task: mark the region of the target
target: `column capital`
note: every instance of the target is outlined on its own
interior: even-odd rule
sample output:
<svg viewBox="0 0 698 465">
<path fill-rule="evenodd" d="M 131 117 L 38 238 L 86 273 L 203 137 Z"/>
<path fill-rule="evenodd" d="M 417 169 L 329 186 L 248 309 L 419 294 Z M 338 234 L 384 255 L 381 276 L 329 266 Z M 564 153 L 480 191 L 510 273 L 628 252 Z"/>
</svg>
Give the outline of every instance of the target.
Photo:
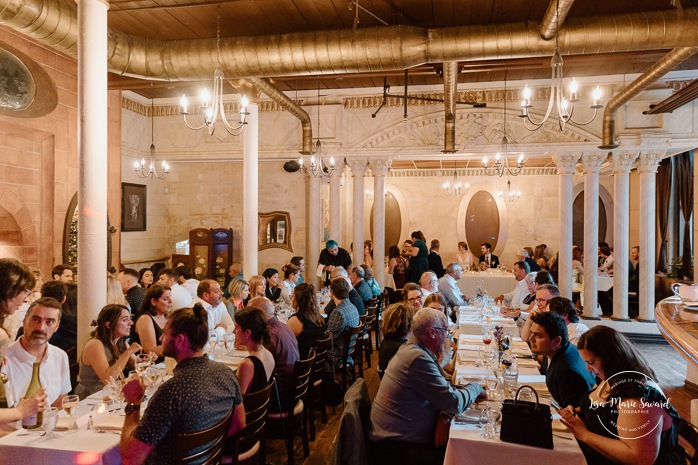
<svg viewBox="0 0 698 465">
<path fill-rule="evenodd" d="M 371 169 L 373 176 L 385 176 L 387 175 L 392 162 L 390 159 L 381 158 L 377 159 L 371 159 Z"/>
<path fill-rule="evenodd" d="M 665 150 L 643 150 L 639 155 L 637 159 L 637 169 L 639 173 L 657 173 L 659 164 L 662 160 L 666 152 Z"/>
<path fill-rule="evenodd" d="M 638 150 L 614 150 L 611 156 L 612 170 L 613 173 L 629 173 L 639 155 Z"/>
<path fill-rule="evenodd" d="M 364 158 L 349 158 L 345 160 L 347 164 L 351 170 L 353 177 L 365 177 L 368 170 L 368 160 Z"/>
<path fill-rule="evenodd" d="M 583 168 L 583 172 L 586 174 L 599 173 L 604 162 L 608 156 L 608 152 L 602 151 L 595 151 L 591 152 L 584 152 L 581 157 L 581 160 Z"/>
<path fill-rule="evenodd" d="M 557 166 L 558 170 L 558 174 L 574 174 L 576 165 L 580 160 L 582 153 L 578 152 L 567 153 L 563 152 L 564 153 L 556 153 L 552 154 L 552 158 Z"/>
</svg>

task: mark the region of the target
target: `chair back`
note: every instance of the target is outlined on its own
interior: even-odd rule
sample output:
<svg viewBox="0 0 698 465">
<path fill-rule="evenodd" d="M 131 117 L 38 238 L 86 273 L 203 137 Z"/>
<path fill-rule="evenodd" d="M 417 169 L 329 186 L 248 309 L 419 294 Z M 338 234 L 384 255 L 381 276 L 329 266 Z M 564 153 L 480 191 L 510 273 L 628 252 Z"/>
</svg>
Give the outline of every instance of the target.
<svg viewBox="0 0 698 465">
<path fill-rule="evenodd" d="M 313 367 L 316 356 L 314 347 L 310 352 L 308 359 L 296 361 L 294 365 L 293 374 L 294 383 L 293 394 L 294 401 L 289 405 L 292 412 L 294 407 L 299 400 L 303 400 L 308 390 L 310 375 L 313 370 Z"/>
<path fill-rule="evenodd" d="M 691 424 L 682 418 L 677 424 L 679 440 L 679 444 L 681 448 L 685 461 L 689 465 L 698 465 L 698 430 Z"/>
<path fill-rule="evenodd" d="M 344 346 L 342 356 L 342 366 L 347 366 L 349 358 L 353 356 L 356 350 L 360 335 L 362 332 L 364 327 L 363 320 L 366 317 L 361 317 L 360 320 L 361 321 L 359 325 L 355 327 L 346 328 L 343 332 L 342 337 L 344 337 Z"/>
<path fill-rule="evenodd" d="M 243 395 L 243 404 L 245 408 L 246 425 L 234 438 L 235 444 L 234 453 L 235 461 L 241 455 L 254 448 L 260 442 L 259 452 L 264 451 L 265 434 L 265 430 L 270 399 L 272 390 L 275 384 L 275 379 L 273 376 L 267 386 L 259 391 Z"/>
<path fill-rule="evenodd" d="M 223 420 L 208 429 L 199 432 L 178 434 L 176 444 L 176 464 L 180 465 L 189 464 L 193 462 L 199 463 L 205 465 L 211 465 L 218 464 L 220 461 L 225 438 L 227 434 L 232 417 L 233 409 L 231 409 Z M 202 446 L 207 446 L 202 449 L 194 453 L 189 452 L 198 449 Z"/>
<path fill-rule="evenodd" d="M 330 335 L 326 338 L 317 340 L 314 348 L 316 352 L 311 374 L 311 381 L 314 382 L 322 380 L 325 369 L 325 364 L 332 342 L 332 336 Z"/>
<path fill-rule="evenodd" d="M 344 398 L 344 409 L 342 413 L 336 438 L 335 446 L 330 465 L 350 465 L 358 463 L 365 464 L 371 463 L 370 459 L 369 448 L 368 430 L 371 405 L 365 380 L 359 377 L 346 392 Z"/>
<path fill-rule="evenodd" d="M 380 296 L 381 303 L 384 308 L 388 306 L 390 303 L 390 297 L 391 295 L 394 291 L 394 289 L 389 287 L 385 287 L 382 292 Z"/>
</svg>

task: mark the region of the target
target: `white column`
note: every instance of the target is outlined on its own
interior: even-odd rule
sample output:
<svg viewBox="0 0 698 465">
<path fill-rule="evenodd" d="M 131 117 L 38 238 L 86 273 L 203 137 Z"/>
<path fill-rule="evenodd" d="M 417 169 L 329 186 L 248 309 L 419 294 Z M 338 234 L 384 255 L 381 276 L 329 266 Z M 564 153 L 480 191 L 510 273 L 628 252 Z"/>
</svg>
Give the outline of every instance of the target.
<svg viewBox="0 0 698 465">
<path fill-rule="evenodd" d="M 594 319 L 598 301 L 598 229 L 599 223 L 598 219 L 599 213 L 599 172 L 603 163 L 607 157 L 607 152 L 590 152 L 582 154 L 582 160 L 584 175 L 584 281 L 583 289 L 584 299 L 583 318 Z"/>
<path fill-rule="evenodd" d="M 259 210 L 258 203 L 258 169 L 259 165 L 258 156 L 259 121 L 258 114 L 258 103 L 250 101 L 248 108 L 249 113 L 243 134 L 243 227 L 242 250 L 243 275 L 248 279 L 252 276 L 258 274 L 258 214 Z"/>
<path fill-rule="evenodd" d="M 373 231 L 374 259 L 374 268 L 373 266 L 374 277 L 378 282 L 381 287 L 385 286 L 385 273 L 384 260 L 386 255 L 385 246 L 385 177 L 388 173 L 391 163 L 391 159 L 376 159 L 371 161 L 371 168 L 374 179 Z"/>
<path fill-rule="evenodd" d="M 343 161 L 339 161 L 336 166 L 335 170 L 330 174 L 330 206 L 329 210 L 330 216 L 330 238 L 338 242 L 341 246 L 345 246 L 342 240 L 341 227 L 341 176 L 343 171 L 344 165 Z"/>
<path fill-rule="evenodd" d="M 611 158 L 614 177 L 614 232 L 613 295 L 613 320 L 628 321 L 629 242 L 629 174 L 638 155 L 637 151 L 614 151 Z"/>
<path fill-rule="evenodd" d="M 316 274 L 316 270 L 322 246 L 321 244 L 322 224 L 321 187 L 320 178 L 311 176 L 307 180 L 307 203 L 308 207 L 307 216 L 307 237 L 306 258 L 307 270 L 304 276 L 305 282 L 313 283 L 317 285 L 318 281 Z"/>
<path fill-rule="evenodd" d="M 572 299 L 573 282 L 572 281 L 572 258 L 573 236 L 573 178 L 576 165 L 579 161 L 581 153 L 561 153 L 559 154 L 553 154 L 553 158 L 558 168 L 559 192 L 559 235 L 560 239 L 559 246 L 558 269 L 558 285 L 561 292 L 561 296 Z"/>
<path fill-rule="evenodd" d="M 366 159 L 362 158 L 356 159 L 348 159 L 347 163 L 352 172 L 353 178 L 353 217 L 352 221 L 354 250 L 352 260 L 356 267 L 364 261 L 363 251 L 364 235 L 364 182 L 368 167 L 368 163 Z"/>
<path fill-rule="evenodd" d="M 639 243 L 640 247 L 639 296 L 639 313 L 638 320 L 652 322 L 654 321 L 654 286 L 656 251 L 656 175 L 658 166 L 665 152 L 658 149 L 641 153 L 637 160 L 637 168 L 640 179 L 640 214 Z"/>
<path fill-rule="evenodd" d="M 98 0 L 78 0 L 78 154 L 79 158 L 78 201 L 78 277 L 84 284 L 78 287 L 78 354 L 82 351 L 92 329 L 90 322 L 95 319 L 106 302 L 107 238 L 107 177 L 108 129 L 107 52 L 107 16 L 108 4 Z"/>
</svg>

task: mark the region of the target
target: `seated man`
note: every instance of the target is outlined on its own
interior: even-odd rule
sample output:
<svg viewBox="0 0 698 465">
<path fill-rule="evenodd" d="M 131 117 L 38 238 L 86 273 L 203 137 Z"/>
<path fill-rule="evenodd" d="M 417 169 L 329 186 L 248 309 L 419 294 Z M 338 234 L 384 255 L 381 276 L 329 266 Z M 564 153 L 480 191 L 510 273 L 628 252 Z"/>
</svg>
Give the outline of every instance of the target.
<svg viewBox="0 0 698 465">
<path fill-rule="evenodd" d="M 330 297 L 335 306 L 334 310 L 327 320 L 327 330 L 332 336 L 332 343 L 331 362 L 334 362 L 335 367 L 339 366 L 344 348 L 344 339 L 341 334 L 345 329 L 358 326 L 360 323 L 358 311 L 349 299 L 349 295 L 351 287 L 344 278 L 338 277 L 331 280 L 330 287 L 331 292 Z M 350 359 L 349 364 L 354 363 Z"/>
<path fill-rule="evenodd" d="M 527 283 L 525 281 L 526 276 L 530 273 L 530 269 L 528 265 L 525 261 L 518 261 L 514 264 L 513 271 L 514 276 L 517 281 L 517 284 L 514 290 L 508 293 L 495 297 L 495 301 L 503 301 L 506 306 L 513 309 L 521 308 L 526 309 L 529 305 L 523 303 L 525 298 L 530 294 Z"/>
<path fill-rule="evenodd" d="M 567 330 L 564 319 L 560 315 L 550 312 L 544 312 L 531 316 L 532 322 L 530 340 L 532 352 L 546 356 L 549 362 L 546 373 L 546 384 L 551 395 L 563 408 L 569 406 L 578 407 L 581 399 L 589 393 L 595 384 L 595 378 L 587 368 L 576 347 L 569 342 Z"/>
<path fill-rule="evenodd" d="M 454 262 L 449 264 L 446 270 L 446 274 L 440 279 L 438 288 L 440 293 L 444 296 L 449 306 L 455 311 L 460 306 L 466 305 L 465 297 L 458 286 L 458 281 L 462 276 L 463 269 L 460 264 Z"/>
<path fill-rule="evenodd" d="M 351 282 L 346 270 L 340 266 L 336 266 L 331 272 L 331 279 L 333 280 L 340 277 L 344 279 L 350 285 L 349 300 L 351 303 L 357 310 L 360 316 L 365 315 L 365 306 L 361 297 L 357 291 L 351 286 Z M 335 302 L 332 299 L 326 306 L 324 310 L 329 319 L 329 317 L 335 308 Z"/>
<path fill-rule="evenodd" d="M 204 279 L 199 284 L 197 291 L 197 298 L 193 300 L 193 304 L 200 303 L 208 313 L 208 326 L 211 330 L 215 330 L 219 336 L 225 335 L 227 327 L 233 327 L 234 323 L 228 312 L 226 307 L 222 299 L 222 293 L 220 285 L 217 281 L 210 279 Z"/>
<path fill-rule="evenodd" d="M 485 270 L 489 268 L 499 268 L 499 257 L 493 254 L 492 253 L 492 245 L 489 243 L 482 243 L 481 246 L 481 252 L 482 254 L 479 258 L 479 266 L 481 270 Z"/>
<path fill-rule="evenodd" d="M 33 302 L 28 309 L 23 322 L 24 334 L 7 349 L 6 356 L 6 363 L 2 370 L 8 377 L 12 387 L 11 392 L 13 402 L 7 404 L 16 406 L 24 395 L 31 381 L 33 363 L 38 362 L 40 366 L 40 380 L 46 391 L 48 404 L 61 408 L 61 399 L 71 391 L 70 374 L 68 357 L 65 351 L 48 343 L 52 336 L 59 327 L 61 316 L 61 305 L 55 298 L 45 297 Z"/>
<path fill-rule="evenodd" d="M 364 280 L 365 274 L 364 269 L 359 266 L 357 267 L 353 267 L 349 273 L 349 277 L 352 285 L 361 298 L 365 307 L 373 297 L 373 293 L 368 283 Z"/>
<path fill-rule="evenodd" d="M 540 271 L 540 267 L 534 259 L 530 257 L 529 253 L 526 249 L 522 249 L 517 251 L 516 258 L 517 261 L 525 261 L 529 266 L 530 272 L 535 272 Z"/>
<path fill-rule="evenodd" d="M 163 330 L 162 341 L 164 355 L 172 357 L 178 362 L 172 378 L 164 382 L 151 398 L 141 420 L 140 406 L 144 393 L 144 388 L 136 378 L 124 386 L 123 391 L 126 402 L 124 426 L 121 434 L 120 451 L 123 465 L 140 465 L 149 458 L 152 463 L 175 464 L 177 434 L 203 431 L 222 421 L 232 409 L 233 415 L 227 434 L 231 437 L 245 426 L 245 415 L 240 388 L 234 372 L 225 365 L 212 361 L 204 354 L 203 349 L 208 340 L 208 315 L 199 303 L 192 309 L 182 309 L 171 314 Z"/>
<path fill-rule="evenodd" d="M 177 283 L 178 275 L 173 269 L 165 268 L 158 273 L 158 284 L 169 287 L 171 291 L 171 311 L 177 310 L 181 308 L 190 307 L 193 300 L 188 290 Z"/>
<path fill-rule="evenodd" d="M 145 297 L 146 290 L 139 285 L 140 274 L 137 270 L 130 268 L 126 268 L 124 271 L 119 273 L 118 278 L 121 284 L 124 295 L 130 307 L 132 314 L 137 314 Z"/>
<path fill-rule="evenodd" d="M 384 464 L 442 464 L 451 420 L 454 415 L 461 413 L 477 399 L 484 396 L 482 387 L 477 383 L 461 388 L 452 386 L 444 376 L 438 365 L 437 360 L 444 347 L 448 326 L 445 314 L 433 308 L 422 308 L 413 318 L 410 338 L 399 349 L 387 367 L 371 410 L 370 440 L 374 443 L 375 463 Z"/>
<path fill-rule="evenodd" d="M 432 271 L 424 272 L 420 278 L 420 284 L 422 291 L 424 299 L 431 294 L 438 292 L 439 281 L 436 274 Z"/>
<path fill-rule="evenodd" d="M 565 321 L 568 333 L 569 342 L 576 347 L 579 340 L 582 334 L 586 333 L 589 329 L 584 323 L 580 321 L 578 312 L 573 302 L 569 299 L 562 297 L 553 297 L 548 303 L 548 310 L 561 316 L 562 316 Z"/>
</svg>

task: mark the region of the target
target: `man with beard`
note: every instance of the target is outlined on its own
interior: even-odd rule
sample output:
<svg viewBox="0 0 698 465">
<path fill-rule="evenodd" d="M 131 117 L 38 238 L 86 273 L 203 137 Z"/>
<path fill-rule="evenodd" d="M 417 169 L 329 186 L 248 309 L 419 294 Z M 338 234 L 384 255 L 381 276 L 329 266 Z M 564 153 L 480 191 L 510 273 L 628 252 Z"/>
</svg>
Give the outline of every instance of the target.
<svg viewBox="0 0 698 465">
<path fill-rule="evenodd" d="M 68 357 L 65 351 L 48 343 L 51 337 L 59 327 L 61 316 L 61 304 L 54 298 L 46 297 L 35 301 L 29 308 L 23 321 L 24 334 L 8 348 L 6 355 L 6 363 L 2 370 L 8 377 L 12 387 L 11 391 L 14 405 L 17 405 L 29 386 L 32 376 L 33 363 L 40 363 L 40 380 L 46 391 L 48 404 L 61 408 L 61 399 L 71 391 L 69 364 Z"/>
<path fill-rule="evenodd" d="M 138 379 L 131 380 L 123 388 L 124 397 L 127 403 L 125 410 L 126 415 L 120 441 L 121 458 L 124 465 L 143 464 L 148 458 L 151 463 L 174 463 L 177 439 L 178 434 L 199 432 L 210 428 L 222 421 L 232 410 L 232 419 L 227 435 L 232 436 L 245 426 L 245 415 L 239 383 L 233 371 L 225 365 L 210 360 L 204 353 L 203 349 L 208 340 L 208 314 L 199 302 L 193 308 L 186 308 L 173 312 L 168 319 L 161 338 L 164 355 L 174 358 L 177 362 L 173 377 L 161 385 L 150 400 L 142 418 L 140 416 L 140 407 L 144 394 L 144 387 Z"/>
</svg>

